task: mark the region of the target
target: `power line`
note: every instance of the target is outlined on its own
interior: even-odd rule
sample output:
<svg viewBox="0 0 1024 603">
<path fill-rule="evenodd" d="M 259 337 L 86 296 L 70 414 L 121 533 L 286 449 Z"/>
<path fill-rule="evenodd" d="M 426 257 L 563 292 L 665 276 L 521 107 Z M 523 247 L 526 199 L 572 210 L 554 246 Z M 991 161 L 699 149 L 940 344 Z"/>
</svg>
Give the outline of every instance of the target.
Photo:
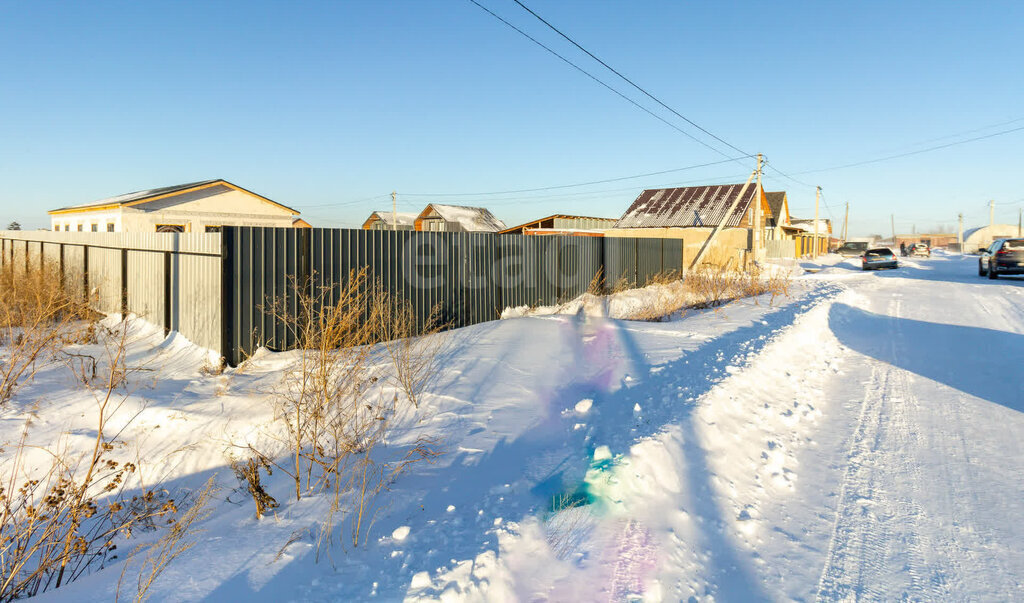
<svg viewBox="0 0 1024 603">
<path fill-rule="evenodd" d="M 404 196 L 427 197 L 485 196 L 536 192 L 569 188 L 614 182 L 695 169 L 728 163 L 744 158 L 729 158 L 724 160 L 654 172 L 579 183 L 524 189 L 487 192 L 463 193 L 403 193 Z"/>
<path fill-rule="evenodd" d="M 728 157 L 727 154 L 710 145 L 668 121 L 611 86 L 562 55 L 542 43 L 511 23 L 474 0 L 467 0 L 504 24 L 572 67 L 623 99 L 698 143 L 724 157 Z"/>
<path fill-rule="evenodd" d="M 519 0 L 512 0 L 517 4 L 559 35 L 606 68 L 649 98 L 664 108 L 702 132 L 743 155 L 749 156 L 749 154 L 702 127 L 663 102 L 588 50 L 528 7 Z"/>
<path fill-rule="evenodd" d="M 999 136 L 1019 131 L 1024 130 L 1024 126 L 1014 128 L 986 135 L 963 140 L 909 152 L 859 162 L 819 169 L 796 172 L 796 174 L 807 174 L 842 169 L 891 160 L 928 152 Z"/>
</svg>

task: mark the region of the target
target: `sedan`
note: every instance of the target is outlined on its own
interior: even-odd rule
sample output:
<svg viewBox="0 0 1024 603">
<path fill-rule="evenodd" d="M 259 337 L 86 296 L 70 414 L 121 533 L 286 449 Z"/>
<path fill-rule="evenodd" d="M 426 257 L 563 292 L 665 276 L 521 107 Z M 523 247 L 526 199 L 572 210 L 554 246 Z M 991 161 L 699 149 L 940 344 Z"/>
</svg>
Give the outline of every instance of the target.
<svg viewBox="0 0 1024 603">
<path fill-rule="evenodd" d="M 868 270 L 886 268 L 898 268 L 898 263 L 897 258 L 894 252 L 887 248 L 877 248 L 866 251 L 862 257 L 862 270 Z"/>
</svg>

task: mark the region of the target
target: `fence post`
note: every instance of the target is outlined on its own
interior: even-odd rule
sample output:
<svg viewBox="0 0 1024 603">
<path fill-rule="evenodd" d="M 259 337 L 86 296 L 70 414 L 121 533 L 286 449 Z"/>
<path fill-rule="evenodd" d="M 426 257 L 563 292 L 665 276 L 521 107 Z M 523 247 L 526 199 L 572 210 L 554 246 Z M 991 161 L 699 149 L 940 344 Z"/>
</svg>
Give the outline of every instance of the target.
<svg viewBox="0 0 1024 603">
<path fill-rule="evenodd" d="M 63 242 L 59 242 L 59 266 L 60 284 L 62 289 L 66 289 L 65 258 L 65 247 Z"/>
<path fill-rule="evenodd" d="M 172 282 L 171 275 L 171 251 L 163 251 L 163 300 L 164 306 L 163 317 L 164 333 L 166 338 L 171 329 L 171 319 L 172 313 L 171 302 L 172 304 L 171 295 Z"/>
<path fill-rule="evenodd" d="M 121 271 L 121 321 L 125 320 L 128 314 L 129 309 L 128 290 L 128 250 L 125 248 L 121 248 L 121 261 L 120 265 Z"/>
<path fill-rule="evenodd" d="M 236 237 L 236 227 L 224 226 L 221 233 L 221 249 L 220 253 L 221 263 L 221 354 L 227 364 L 231 366 L 238 366 L 238 351 L 235 340 L 233 308 L 236 291 L 234 290 L 233 253 L 234 244 Z"/>
<path fill-rule="evenodd" d="M 90 299 L 89 266 L 89 245 L 83 245 L 83 284 L 86 303 L 89 303 Z"/>
</svg>

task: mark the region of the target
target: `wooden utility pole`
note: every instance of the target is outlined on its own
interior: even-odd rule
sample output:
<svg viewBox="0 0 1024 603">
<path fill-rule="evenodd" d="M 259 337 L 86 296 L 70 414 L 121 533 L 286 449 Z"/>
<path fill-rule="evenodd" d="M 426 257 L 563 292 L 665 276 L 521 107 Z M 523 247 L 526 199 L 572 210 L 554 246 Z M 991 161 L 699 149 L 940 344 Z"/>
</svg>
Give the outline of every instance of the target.
<svg viewBox="0 0 1024 603">
<path fill-rule="evenodd" d="M 689 268 L 694 268 L 698 266 L 700 261 L 708 250 L 712 247 L 713 242 L 717 235 L 728 221 L 757 173 L 755 169 L 745 182 L 736 198 L 733 201 L 725 215 L 717 225 L 716 225 L 691 263 Z"/>
<path fill-rule="evenodd" d="M 819 228 L 818 224 L 819 218 L 819 204 L 821 191 L 821 187 L 819 185 L 816 189 L 816 194 L 814 220 L 813 243 L 812 258 L 817 258 L 818 252 L 818 238 Z"/>
<path fill-rule="evenodd" d="M 963 214 L 959 212 L 958 217 L 958 246 L 961 254 L 965 253 L 964 252 L 963 245 Z"/>
<path fill-rule="evenodd" d="M 762 193 L 762 184 L 761 180 L 763 161 L 763 156 L 760 152 L 757 156 L 756 183 L 756 190 L 753 215 L 754 221 L 752 249 L 752 255 L 755 262 L 760 261 L 762 229 L 761 227 L 762 219 L 761 203 Z"/>
<path fill-rule="evenodd" d="M 393 191 L 391 195 L 393 203 L 393 210 L 392 215 L 393 221 L 392 230 L 397 230 L 397 192 Z"/>
</svg>

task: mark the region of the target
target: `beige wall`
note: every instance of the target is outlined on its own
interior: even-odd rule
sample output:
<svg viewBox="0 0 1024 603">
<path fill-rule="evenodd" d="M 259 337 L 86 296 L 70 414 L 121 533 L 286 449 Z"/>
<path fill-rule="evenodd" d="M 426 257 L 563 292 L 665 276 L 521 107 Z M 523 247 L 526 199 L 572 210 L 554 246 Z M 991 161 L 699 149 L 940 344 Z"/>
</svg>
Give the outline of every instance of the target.
<svg viewBox="0 0 1024 603">
<path fill-rule="evenodd" d="M 99 232 L 106 232 L 106 224 L 112 221 L 115 225 L 115 232 L 155 232 L 157 225 L 170 224 L 184 226 L 185 232 L 204 233 L 206 226 L 244 226 L 291 227 L 296 216 L 289 211 L 267 203 L 246 193 L 232 189 L 220 194 L 171 206 L 166 209 L 146 211 L 147 204 L 131 207 L 123 207 L 114 210 L 68 213 L 51 216 L 52 229 L 63 231 L 63 224 L 71 224 L 71 232 L 76 231 L 76 224 L 84 224 L 83 230 L 88 232 L 93 221 L 97 223 Z"/>
<path fill-rule="evenodd" d="M 670 228 L 616 228 L 604 230 L 604 236 L 609 237 L 665 238 L 682 239 L 684 247 L 684 257 L 687 262 L 696 256 L 714 228 L 691 227 L 687 228 L 668 227 Z M 742 258 L 750 247 L 750 230 L 743 228 L 726 228 L 719 232 L 715 241 L 715 248 L 734 251 L 737 258 Z"/>
</svg>

